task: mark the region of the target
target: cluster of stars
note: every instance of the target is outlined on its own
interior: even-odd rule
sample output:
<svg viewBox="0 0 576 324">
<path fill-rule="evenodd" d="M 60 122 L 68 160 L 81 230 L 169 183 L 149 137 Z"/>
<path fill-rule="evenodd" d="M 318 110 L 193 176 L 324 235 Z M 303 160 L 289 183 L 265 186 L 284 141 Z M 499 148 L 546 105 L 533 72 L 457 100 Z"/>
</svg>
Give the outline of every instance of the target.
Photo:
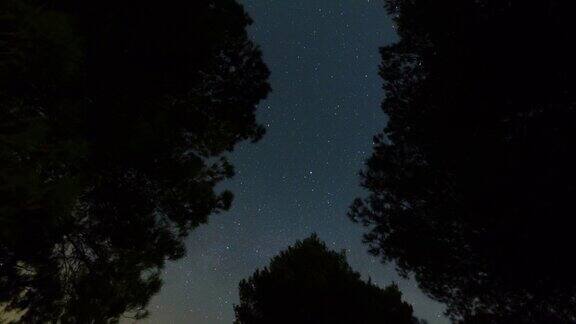
<svg viewBox="0 0 576 324">
<path fill-rule="evenodd" d="M 361 241 L 361 230 L 347 219 L 346 212 L 353 199 L 363 194 L 357 174 L 371 150 L 371 138 L 385 125 L 385 117 L 379 108 L 383 95 L 378 74 L 379 57 L 377 48 L 395 40 L 391 21 L 386 16 L 381 2 L 346 0 L 291 1 L 279 0 L 241 0 L 255 23 L 249 30 L 251 36 L 263 51 L 264 59 L 271 71 L 272 94 L 258 108 L 258 120 L 268 131 L 258 144 L 241 144 L 229 157 L 236 169 L 236 177 L 220 187 L 233 191 L 235 198 L 230 212 L 211 216 L 209 223 L 193 231 L 187 241 L 187 257 L 176 266 L 170 264 L 165 276 L 166 284 L 161 293 L 153 302 L 154 310 L 148 322 L 193 323 L 213 324 L 233 322 L 233 304 L 238 302 L 237 287 L 240 280 L 249 276 L 258 268 L 266 266 L 271 257 L 295 242 L 315 232 L 335 250 L 345 249 L 352 267 L 383 286 L 395 279 L 405 291 L 405 298 L 412 302 L 417 301 L 423 313 L 416 315 L 432 320 L 442 309 L 422 296 L 412 283 L 403 283 L 392 268 L 384 268 L 378 260 L 368 255 Z M 445 323 L 440 319 L 434 323 Z"/>
</svg>

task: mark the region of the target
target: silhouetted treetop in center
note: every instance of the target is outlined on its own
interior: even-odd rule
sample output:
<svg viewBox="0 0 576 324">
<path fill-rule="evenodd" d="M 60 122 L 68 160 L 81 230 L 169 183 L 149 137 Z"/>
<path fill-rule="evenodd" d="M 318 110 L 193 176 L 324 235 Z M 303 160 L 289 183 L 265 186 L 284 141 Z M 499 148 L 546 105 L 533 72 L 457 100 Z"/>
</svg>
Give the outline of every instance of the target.
<svg viewBox="0 0 576 324">
<path fill-rule="evenodd" d="M 328 250 L 325 244 L 314 235 L 289 248 L 273 258 L 268 267 L 257 271 L 249 278 L 240 282 L 240 304 L 235 306 L 236 324 L 260 324 L 271 323 L 282 324 L 286 323 L 317 324 L 357 323 L 361 324 L 378 323 L 413 324 L 419 321 L 412 316 L 412 307 L 401 300 L 401 293 L 394 284 L 382 289 L 369 282 L 362 281 L 359 273 L 353 271 L 348 264 L 344 254 Z"/>
<path fill-rule="evenodd" d="M 443 1 L 419 0 L 389 0 L 386 5 L 396 24 L 400 42 L 382 48 L 381 74 L 387 94 L 382 106 L 390 120 L 383 133 L 375 137 L 374 152 L 362 174 L 362 184 L 371 192 L 367 198 L 355 201 L 350 212 L 351 218 L 371 227 L 365 238 L 373 252 L 395 262 L 404 273 L 414 272 L 421 287 L 432 296 L 448 305 L 452 319 L 493 323 L 559 323 L 576 322 L 576 268 L 572 261 L 576 208 L 572 201 L 576 193 L 576 154 L 576 87 L 576 53 L 573 35 L 576 25 L 573 15 L 576 9 L 573 2 L 558 0 L 522 1 L 458 0 Z"/>
</svg>

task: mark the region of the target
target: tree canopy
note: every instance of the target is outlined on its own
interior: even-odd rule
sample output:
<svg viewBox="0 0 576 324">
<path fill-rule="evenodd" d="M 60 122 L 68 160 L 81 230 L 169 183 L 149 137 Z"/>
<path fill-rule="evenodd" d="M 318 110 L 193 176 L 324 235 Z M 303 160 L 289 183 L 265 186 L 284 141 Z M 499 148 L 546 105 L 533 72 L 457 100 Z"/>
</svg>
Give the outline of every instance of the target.
<svg viewBox="0 0 576 324">
<path fill-rule="evenodd" d="M 272 259 L 269 266 L 257 271 L 249 278 L 241 281 L 239 286 L 240 296 L 240 304 L 235 306 L 236 324 L 291 323 L 311 324 L 334 323 L 357 323 L 361 324 L 376 323 L 418 323 L 412 315 L 412 307 L 401 299 L 401 293 L 396 285 L 391 285 L 383 289 L 371 283 L 361 280 L 360 274 L 352 270 L 346 261 L 345 254 L 330 250 L 314 235 L 302 241 L 299 241 Z"/>
<path fill-rule="evenodd" d="M 251 20 L 235 0 L 205 1 L 103 1 L 1 0 L 0 5 L 0 301 L 8 311 L 21 311 L 21 322 L 99 323 L 116 321 L 126 311 L 139 318 L 146 315 L 146 306 L 150 298 L 161 286 L 160 274 L 166 260 L 175 260 L 184 256 L 183 238 L 194 228 L 208 220 L 208 215 L 229 209 L 232 198 L 230 191 L 216 192 L 214 186 L 234 173 L 225 156 L 239 141 L 260 139 L 264 132 L 255 120 L 255 105 L 271 91 L 267 81 L 269 73 L 259 50 L 247 37 L 246 30 Z"/>
<path fill-rule="evenodd" d="M 448 313 L 453 320 L 480 323 L 576 323 L 576 265 L 572 260 L 575 243 L 576 208 L 574 204 L 576 173 L 576 88 L 576 47 L 573 39 L 575 2 L 559 0 L 519 1 L 479 0 L 386 0 L 386 7 L 393 17 L 400 39 L 397 43 L 382 48 L 381 74 L 386 94 L 382 107 L 390 119 L 383 132 L 375 137 L 374 151 L 361 175 L 362 184 L 370 192 L 366 198 L 356 200 L 350 210 L 350 218 L 369 227 L 365 239 L 373 253 L 381 256 L 384 261 L 394 261 L 403 274 L 413 273 L 425 292 L 448 305 Z"/>
</svg>

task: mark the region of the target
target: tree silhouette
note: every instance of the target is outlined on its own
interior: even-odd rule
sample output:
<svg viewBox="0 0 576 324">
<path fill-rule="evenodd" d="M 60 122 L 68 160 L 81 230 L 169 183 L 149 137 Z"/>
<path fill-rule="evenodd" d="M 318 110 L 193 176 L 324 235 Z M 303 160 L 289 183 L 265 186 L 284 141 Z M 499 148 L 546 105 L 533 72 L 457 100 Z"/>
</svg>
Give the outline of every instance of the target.
<svg viewBox="0 0 576 324">
<path fill-rule="evenodd" d="M 236 324 L 281 323 L 364 323 L 415 323 L 419 322 L 412 316 L 412 307 L 401 300 L 401 293 L 394 284 L 382 289 L 369 282 L 362 281 L 359 273 L 353 271 L 346 261 L 344 254 L 328 250 L 326 246 L 315 234 L 308 238 L 295 244 L 272 259 L 269 266 L 256 272 L 249 278 L 240 282 L 240 304 L 235 306 Z"/>
<path fill-rule="evenodd" d="M 215 193 L 214 186 L 234 172 L 224 155 L 242 140 L 258 140 L 263 134 L 263 128 L 255 122 L 255 106 L 269 92 L 268 73 L 257 47 L 248 39 L 245 28 L 252 22 L 235 0 L 209 1 L 96 1 L 2 0 L 0 5 L 0 301 L 7 311 L 21 311 L 21 322 L 99 323 L 116 321 L 126 311 L 138 318 L 146 315 L 146 306 L 150 298 L 161 286 L 160 272 L 167 260 L 176 260 L 184 255 L 183 238 L 194 228 L 207 221 L 209 215 L 229 208 L 233 197 L 230 192 Z"/>
<path fill-rule="evenodd" d="M 390 119 L 383 133 L 375 137 L 374 152 L 361 175 L 362 185 L 370 191 L 368 198 L 356 200 L 350 210 L 350 218 L 370 227 L 365 239 L 373 253 L 382 256 L 384 261 L 394 261 L 403 274 L 413 273 L 424 291 L 448 305 L 448 313 L 453 320 L 474 323 L 576 323 L 576 266 L 572 261 L 576 208 L 571 200 L 575 195 L 576 166 L 575 49 L 572 33 L 575 29 L 574 2 L 558 0 L 527 1 L 457 0 L 442 1 L 420 0 L 387 0 L 386 5 L 395 22 L 401 41 L 381 49 L 382 58 L 381 73 L 386 94 L 382 107 Z"/>
</svg>

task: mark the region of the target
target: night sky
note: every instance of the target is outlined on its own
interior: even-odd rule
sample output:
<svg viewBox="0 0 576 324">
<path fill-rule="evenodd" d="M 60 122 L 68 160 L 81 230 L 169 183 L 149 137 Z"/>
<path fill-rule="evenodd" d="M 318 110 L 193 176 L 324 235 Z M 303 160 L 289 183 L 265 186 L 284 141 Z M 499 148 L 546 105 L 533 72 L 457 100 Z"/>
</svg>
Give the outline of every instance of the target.
<svg viewBox="0 0 576 324">
<path fill-rule="evenodd" d="M 251 275 L 256 268 L 265 266 L 273 256 L 299 239 L 304 239 L 314 231 L 335 250 L 346 249 L 350 266 L 381 286 L 397 281 L 404 294 L 404 298 L 414 306 L 415 315 L 432 323 L 448 323 L 442 315 L 443 307 L 427 298 L 416 288 L 414 281 L 404 281 L 396 275 L 392 266 L 385 266 L 367 253 L 367 247 L 361 243 L 363 229 L 349 220 L 345 214 L 354 197 L 364 194 L 359 185 L 358 172 L 371 151 L 372 137 L 384 127 L 386 118 L 379 107 L 383 96 L 382 82 L 377 73 L 379 61 L 378 47 L 395 41 L 394 30 L 380 0 L 243 0 L 246 9 L 255 22 L 249 31 L 255 41 L 263 49 L 264 59 L 271 71 L 272 94 L 259 106 L 258 119 L 268 130 L 264 139 L 256 144 L 243 143 L 230 155 L 237 172 L 233 179 L 220 186 L 234 192 L 235 198 L 231 212 L 211 216 L 209 223 L 193 231 L 187 241 L 188 252 L 185 259 L 169 264 L 165 272 L 163 290 L 151 301 L 149 323 L 233 323 L 233 305 L 239 301 L 237 287 L 240 280 Z"/>
</svg>

